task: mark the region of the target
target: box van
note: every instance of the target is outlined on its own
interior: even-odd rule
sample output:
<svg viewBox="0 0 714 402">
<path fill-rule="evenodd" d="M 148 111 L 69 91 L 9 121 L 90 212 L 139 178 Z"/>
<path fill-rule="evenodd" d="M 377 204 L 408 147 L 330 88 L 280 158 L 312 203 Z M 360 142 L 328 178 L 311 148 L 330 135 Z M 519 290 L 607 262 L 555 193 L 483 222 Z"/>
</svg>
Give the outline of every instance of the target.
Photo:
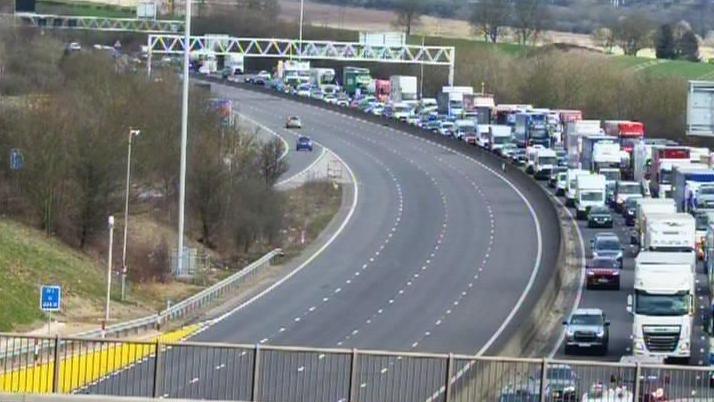
<svg viewBox="0 0 714 402">
<path fill-rule="evenodd" d="M 604 206 L 605 202 L 606 180 L 604 176 L 599 174 L 581 174 L 576 177 L 576 193 L 574 202 L 576 210 L 576 215 L 577 219 L 585 219 L 590 208 L 596 206 Z"/>
<path fill-rule="evenodd" d="M 565 191 L 566 201 L 566 205 L 570 206 L 574 206 L 574 202 L 576 194 L 576 180 L 578 175 L 589 174 L 589 172 L 585 170 L 581 169 L 572 168 L 567 170 L 567 179 Z"/>
</svg>

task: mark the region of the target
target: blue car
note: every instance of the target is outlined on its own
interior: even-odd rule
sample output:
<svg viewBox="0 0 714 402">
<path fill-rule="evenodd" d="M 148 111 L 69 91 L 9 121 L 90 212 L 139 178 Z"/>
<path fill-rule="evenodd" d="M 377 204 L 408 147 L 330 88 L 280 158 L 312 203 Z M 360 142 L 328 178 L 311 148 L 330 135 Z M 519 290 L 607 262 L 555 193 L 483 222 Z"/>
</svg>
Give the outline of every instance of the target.
<svg viewBox="0 0 714 402">
<path fill-rule="evenodd" d="M 308 137 L 304 136 L 300 136 L 297 141 L 296 146 L 296 151 L 300 151 L 303 150 L 311 152 L 313 151 L 313 145 L 312 140 Z"/>
</svg>

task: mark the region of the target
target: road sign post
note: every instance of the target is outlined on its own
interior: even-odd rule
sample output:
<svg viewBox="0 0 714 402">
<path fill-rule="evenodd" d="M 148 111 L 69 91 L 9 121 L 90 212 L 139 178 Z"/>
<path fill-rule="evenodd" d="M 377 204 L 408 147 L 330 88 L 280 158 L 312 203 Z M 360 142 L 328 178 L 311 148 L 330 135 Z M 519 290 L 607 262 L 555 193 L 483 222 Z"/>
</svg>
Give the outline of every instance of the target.
<svg viewBox="0 0 714 402">
<path fill-rule="evenodd" d="M 60 311 L 61 307 L 61 286 L 55 285 L 42 285 L 40 293 L 40 309 L 48 313 L 48 335 L 51 335 L 51 326 L 52 312 L 56 312 Z"/>
</svg>

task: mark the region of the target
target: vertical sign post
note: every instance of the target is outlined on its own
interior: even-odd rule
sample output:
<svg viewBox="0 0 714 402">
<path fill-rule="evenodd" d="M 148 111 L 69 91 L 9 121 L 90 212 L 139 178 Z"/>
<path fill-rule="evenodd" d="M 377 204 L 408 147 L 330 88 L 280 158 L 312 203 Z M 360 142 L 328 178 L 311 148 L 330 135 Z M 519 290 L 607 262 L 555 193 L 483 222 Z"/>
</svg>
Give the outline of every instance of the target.
<svg viewBox="0 0 714 402">
<path fill-rule="evenodd" d="M 42 285 L 40 293 L 40 309 L 43 311 L 48 313 L 48 335 L 51 335 L 51 322 L 52 312 L 56 312 L 60 311 L 61 305 L 61 286 L 55 285 Z"/>
</svg>

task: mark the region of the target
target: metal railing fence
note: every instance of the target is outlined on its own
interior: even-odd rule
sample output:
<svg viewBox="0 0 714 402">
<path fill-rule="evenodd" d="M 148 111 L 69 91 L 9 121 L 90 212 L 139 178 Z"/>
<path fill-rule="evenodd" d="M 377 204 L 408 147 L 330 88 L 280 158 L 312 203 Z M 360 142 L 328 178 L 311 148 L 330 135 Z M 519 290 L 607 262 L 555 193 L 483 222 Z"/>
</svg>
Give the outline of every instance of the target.
<svg viewBox="0 0 714 402">
<path fill-rule="evenodd" d="M 75 393 L 116 396 L 276 402 L 308 401 L 313 402 L 422 402 L 513 401 L 598 401 L 603 402 L 714 401 L 714 388 L 710 388 L 712 369 L 701 367 L 509 358 L 423 353 L 402 353 L 349 349 L 320 349 L 259 345 L 141 342 L 107 339 L 33 337 L 0 333 L 0 345 L 18 345 L 28 352 L 7 354 L 0 361 L 0 393 Z"/>
</svg>

